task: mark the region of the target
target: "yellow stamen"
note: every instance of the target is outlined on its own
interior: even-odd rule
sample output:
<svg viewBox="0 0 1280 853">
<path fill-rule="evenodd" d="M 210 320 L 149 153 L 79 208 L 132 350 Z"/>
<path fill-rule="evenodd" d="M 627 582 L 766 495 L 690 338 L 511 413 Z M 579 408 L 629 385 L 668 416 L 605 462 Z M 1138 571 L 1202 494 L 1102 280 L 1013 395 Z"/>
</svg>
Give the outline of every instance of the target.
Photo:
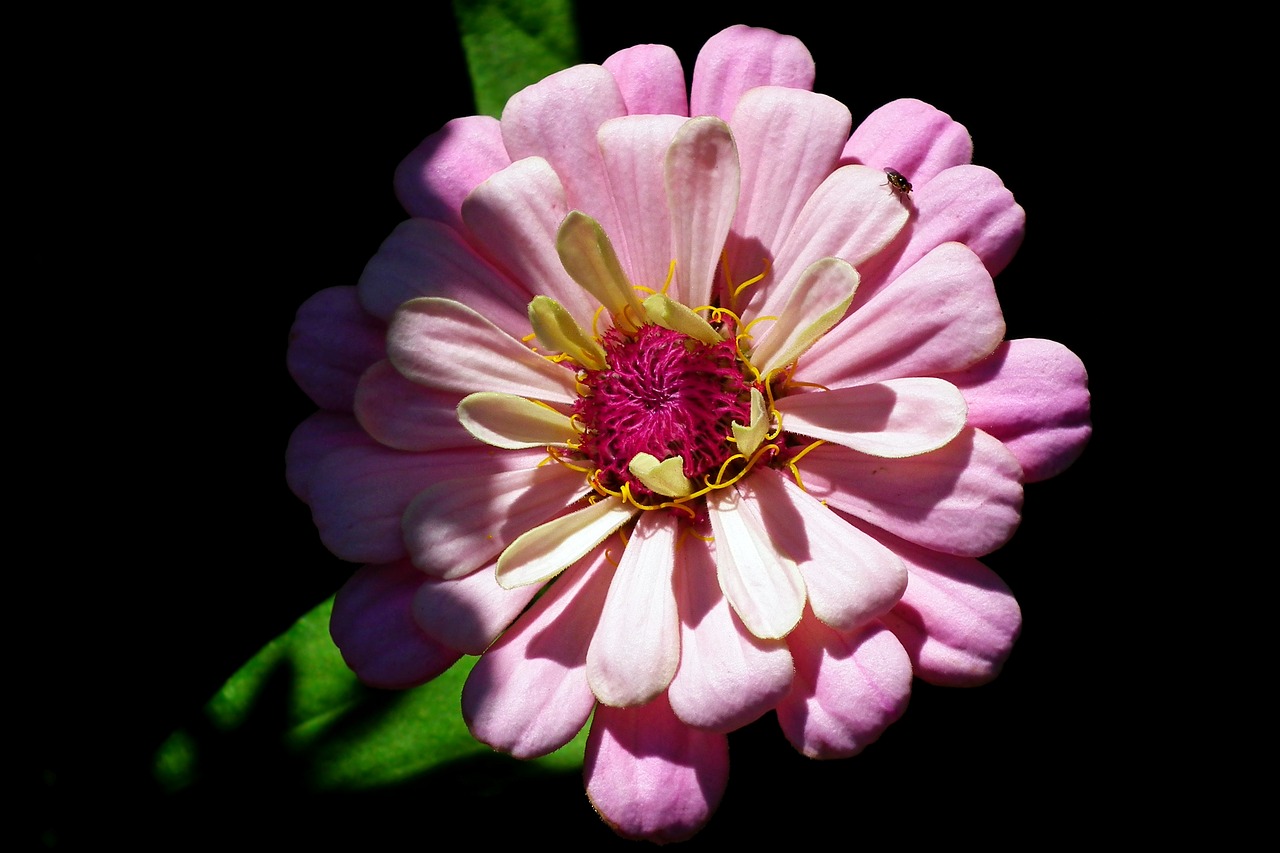
<svg viewBox="0 0 1280 853">
<path fill-rule="evenodd" d="M 817 388 L 826 391 L 831 390 L 826 386 L 818 383 L 798 381 L 790 379 L 788 379 L 785 384 L 789 387 L 808 387 Z"/>
<path fill-rule="evenodd" d="M 735 287 L 733 283 L 733 277 L 728 264 L 727 253 L 722 251 L 720 260 L 722 273 L 726 286 L 730 291 L 730 304 L 735 305 L 738 297 L 746 288 L 758 283 L 770 273 L 771 264 L 768 257 L 762 257 L 763 272 L 743 282 Z"/>
<path fill-rule="evenodd" d="M 759 282 L 769 274 L 770 270 L 770 260 L 766 257 L 762 259 L 764 269 L 760 274 L 743 282 L 733 292 L 731 301 L 736 300 L 737 296 L 746 288 Z"/>
<path fill-rule="evenodd" d="M 803 483 L 796 463 L 811 451 L 817 447 L 825 443 L 825 440 L 816 440 L 805 448 L 799 453 L 790 459 L 787 463 L 798 486 L 804 491 L 808 492 Z"/>
<path fill-rule="evenodd" d="M 767 320 L 771 320 L 775 321 L 779 318 L 775 315 L 763 315 L 754 319 L 740 332 L 740 336 L 744 336 L 751 337 L 750 330 L 756 323 Z"/>
</svg>

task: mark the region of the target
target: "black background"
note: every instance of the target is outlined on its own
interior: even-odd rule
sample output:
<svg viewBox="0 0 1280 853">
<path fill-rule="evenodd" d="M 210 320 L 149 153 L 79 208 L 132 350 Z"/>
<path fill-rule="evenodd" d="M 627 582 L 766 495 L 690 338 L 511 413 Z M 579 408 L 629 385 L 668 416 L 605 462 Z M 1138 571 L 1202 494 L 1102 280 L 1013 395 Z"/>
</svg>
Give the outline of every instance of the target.
<svg viewBox="0 0 1280 853">
<path fill-rule="evenodd" d="M 69 170 L 103 170 L 114 200 L 65 198 L 65 220 L 111 233 L 101 261 L 118 283 L 102 362 L 112 365 L 77 437 L 92 461 L 76 479 L 65 540 L 51 542 L 35 574 L 37 641 L 27 638 L 17 674 L 34 752 L 25 781 L 36 794 L 30 837 L 38 844 L 68 848 L 110 839 L 158 849 L 187 849 L 216 841 L 441 843 L 455 826 L 488 841 L 568 841 L 623 846 L 591 813 L 577 777 L 542 780 L 499 804 L 471 793 L 485 766 L 372 795 L 317 797 L 256 776 L 249 758 L 240 777 L 175 804 L 153 789 L 148 763 L 164 736 L 191 719 L 238 665 L 336 589 L 352 570 L 321 548 L 307 511 L 283 483 L 283 452 L 289 433 L 313 408 L 284 371 L 286 337 L 298 304 L 321 287 L 354 284 L 366 260 L 403 216 L 391 192 L 391 175 L 400 159 L 449 118 L 474 112 L 463 56 L 447 11 L 414 16 L 173 21 L 163 40 L 113 55 L 111 83 L 88 82 L 115 120 L 83 119 Z M 1121 361 L 1114 347 L 1134 285 L 1115 247 L 1124 234 L 1112 203 L 1132 191 L 1134 78 L 1108 72 L 1125 47 L 1086 23 L 1063 21 L 1052 39 L 1006 20 L 871 17 L 852 8 L 836 22 L 811 9 L 691 16 L 683 4 L 658 2 L 627 9 L 584 6 L 578 17 L 583 59 L 597 63 L 622 46 L 655 41 L 676 47 L 688 70 L 704 40 L 731 22 L 767 26 L 802 38 L 818 62 L 816 89 L 846 102 L 856 121 L 891 98 L 918 97 L 949 113 L 974 135 L 976 163 L 995 169 L 1028 213 L 1026 242 L 997 282 L 1010 336 L 1061 340 L 1082 357 L 1092 377 L 1095 435 L 1084 456 L 1065 475 L 1027 488 L 1023 525 L 1011 544 L 984 560 L 1011 585 L 1023 609 L 1024 631 L 1001 677 L 980 689 L 942 691 L 917 682 L 907 714 L 860 757 L 826 764 L 801 758 L 787 745 L 770 716 L 733 736 L 730 786 L 718 814 L 689 848 L 745 839 L 831 837 L 839 843 L 936 838 L 991 843 L 1088 837 L 1126 807 L 1129 789 L 1147 774 L 1122 591 L 1131 510 L 1119 472 Z M 95 353 L 80 353 L 84 373 L 95 374 Z M 83 283 L 89 301 L 104 294 L 95 281 Z"/>
</svg>

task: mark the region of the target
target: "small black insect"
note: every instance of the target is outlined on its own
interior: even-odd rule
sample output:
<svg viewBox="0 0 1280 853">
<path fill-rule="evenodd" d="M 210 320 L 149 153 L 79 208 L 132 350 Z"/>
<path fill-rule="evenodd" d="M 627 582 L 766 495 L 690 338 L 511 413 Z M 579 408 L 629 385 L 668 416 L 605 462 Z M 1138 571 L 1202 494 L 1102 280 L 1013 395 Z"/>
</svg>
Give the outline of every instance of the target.
<svg viewBox="0 0 1280 853">
<path fill-rule="evenodd" d="M 884 168 L 887 178 L 887 185 L 892 187 L 895 191 L 901 194 L 912 192 L 912 184 L 908 181 L 906 177 L 899 172 L 891 168 Z"/>
</svg>

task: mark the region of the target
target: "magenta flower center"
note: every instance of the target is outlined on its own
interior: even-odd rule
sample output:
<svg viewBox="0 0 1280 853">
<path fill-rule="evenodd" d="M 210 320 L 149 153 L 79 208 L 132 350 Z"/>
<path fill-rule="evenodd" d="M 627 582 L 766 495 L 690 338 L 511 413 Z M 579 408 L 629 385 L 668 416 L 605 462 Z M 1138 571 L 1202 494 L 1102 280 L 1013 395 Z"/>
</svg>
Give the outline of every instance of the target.
<svg viewBox="0 0 1280 853">
<path fill-rule="evenodd" d="M 598 483 L 610 490 L 619 490 L 626 483 L 637 500 L 651 498 L 653 493 L 628 471 L 628 464 L 638 453 L 648 453 L 659 460 L 682 456 L 684 475 L 698 485 L 708 476 L 714 479 L 724 462 L 738 451 L 728 439 L 733 421 L 748 424 L 750 415 L 750 390 L 731 340 L 708 345 L 661 326 L 645 324 L 629 337 L 612 328 L 601 340 L 608 364 L 601 370 L 584 370 L 584 393 L 573 407 L 584 430 L 580 449 L 598 469 Z"/>
</svg>

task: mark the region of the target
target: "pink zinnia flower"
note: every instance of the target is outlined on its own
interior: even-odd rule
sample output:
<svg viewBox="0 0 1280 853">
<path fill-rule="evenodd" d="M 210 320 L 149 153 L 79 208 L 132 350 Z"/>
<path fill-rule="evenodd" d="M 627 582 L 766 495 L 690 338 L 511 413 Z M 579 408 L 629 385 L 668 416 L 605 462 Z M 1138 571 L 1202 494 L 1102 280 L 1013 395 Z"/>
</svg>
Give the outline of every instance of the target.
<svg viewBox="0 0 1280 853">
<path fill-rule="evenodd" d="M 339 557 L 363 565 L 336 597 L 331 632 L 349 665 L 370 685 L 402 689 L 432 679 L 464 655 L 480 655 L 462 694 L 463 715 L 477 739 L 521 758 L 549 754 L 590 724 L 584 771 L 590 801 L 620 835 L 668 841 L 690 837 L 710 818 L 728 783 L 728 733 L 774 710 L 785 737 L 804 754 L 822 759 L 857 754 L 905 710 L 913 674 L 938 685 L 976 685 L 996 676 L 1020 629 L 1020 610 L 1006 586 L 977 559 L 1005 544 L 1019 523 L 1024 483 L 1055 475 L 1079 455 L 1090 433 L 1085 370 L 1076 355 L 1050 340 L 1008 340 L 991 278 L 1007 265 L 1023 236 L 1023 212 L 993 172 L 972 164 L 969 133 L 937 108 L 909 99 L 882 106 L 854 130 L 846 107 L 812 90 L 814 62 L 798 39 L 740 25 L 716 34 L 699 53 L 689 94 L 672 49 L 645 44 L 551 76 L 512 97 L 500 121 L 479 115 L 453 120 L 410 155 L 396 173 L 397 192 L 408 213 L 354 286 L 320 291 L 299 310 L 288 361 L 296 380 L 323 410 L 299 426 L 288 449 L 289 484 L 310 506 L 324 543 Z"/>
</svg>

